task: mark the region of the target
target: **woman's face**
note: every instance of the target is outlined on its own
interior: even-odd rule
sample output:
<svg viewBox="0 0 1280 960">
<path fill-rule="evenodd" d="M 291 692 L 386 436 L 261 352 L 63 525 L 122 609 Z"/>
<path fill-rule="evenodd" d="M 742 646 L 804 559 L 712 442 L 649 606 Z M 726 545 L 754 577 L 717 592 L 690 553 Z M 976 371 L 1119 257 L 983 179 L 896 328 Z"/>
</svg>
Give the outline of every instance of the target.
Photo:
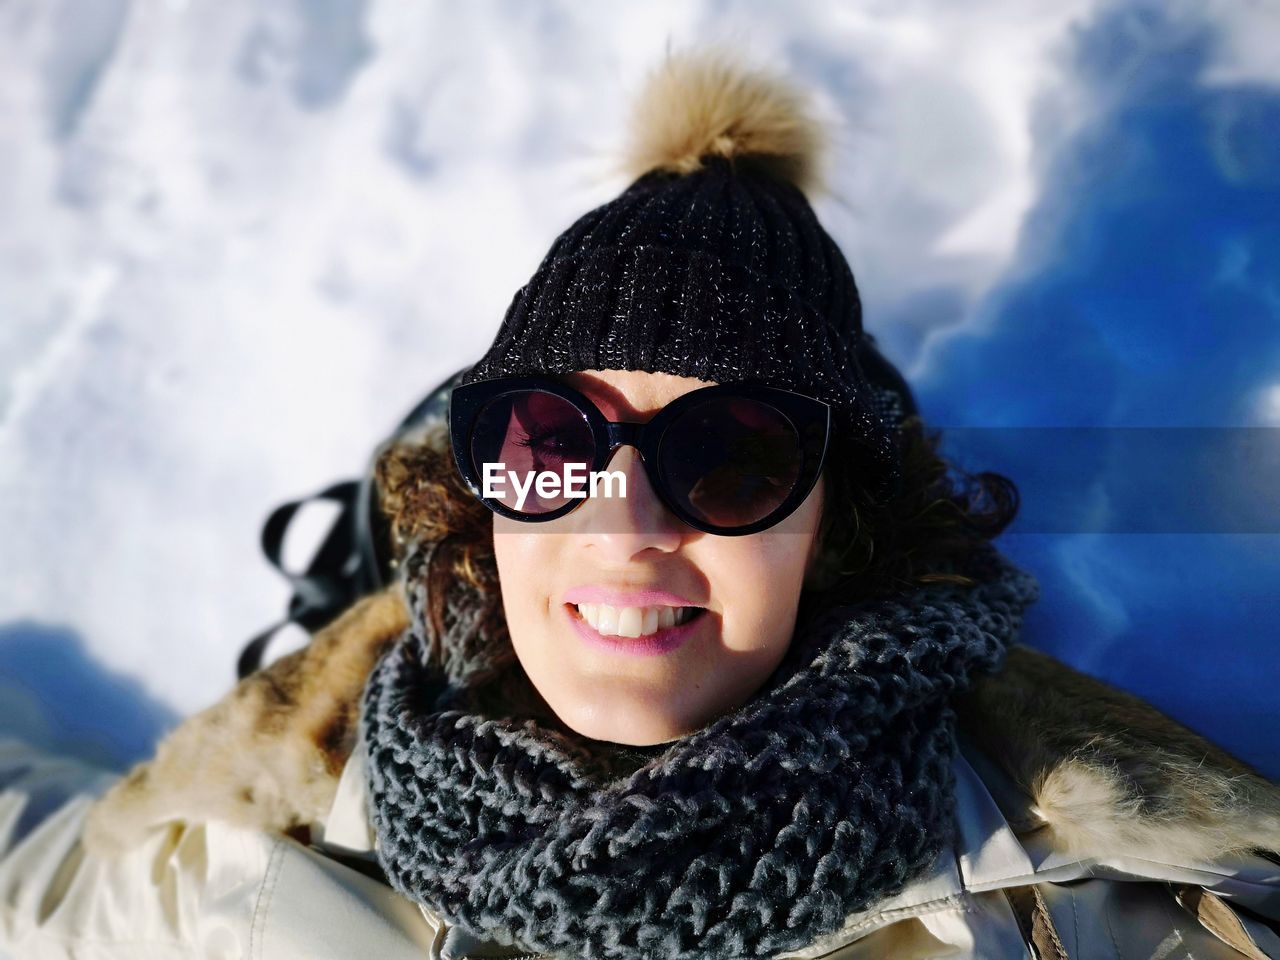
<svg viewBox="0 0 1280 960">
<path fill-rule="evenodd" d="M 822 509 L 822 479 L 798 509 L 771 529 L 745 536 L 715 536 L 689 527 L 666 510 L 651 488 L 635 448 L 624 445 L 604 469 L 626 474 L 626 497 L 588 497 L 576 510 L 552 522 L 531 524 L 494 516 L 494 543 L 504 609 L 515 652 L 537 690 L 564 724 L 585 737 L 631 745 L 657 744 L 688 735 L 748 700 L 762 685 L 786 653 L 794 629 L 801 587 L 817 552 L 817 532 Z M 560 378 L 593 400 L 609 420 L 644 422 L 674 398 L 709 383 L 694 378 L 634 371 L 585 371 Z M 644 632 L 688 615 L 676 612 L 681 605 L 702 608 L 688 623 L 660 636 L 682 635 L 684 641 L 662 653 L 631 653 L 645 641 L 610 634 Z"/>
</svg>

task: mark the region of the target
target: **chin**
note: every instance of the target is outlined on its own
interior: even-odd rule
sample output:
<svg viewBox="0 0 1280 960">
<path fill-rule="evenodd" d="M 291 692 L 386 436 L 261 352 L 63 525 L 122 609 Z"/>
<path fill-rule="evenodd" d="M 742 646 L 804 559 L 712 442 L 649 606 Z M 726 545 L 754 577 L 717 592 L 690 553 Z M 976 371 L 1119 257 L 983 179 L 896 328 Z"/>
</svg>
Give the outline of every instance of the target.
<svg viewBox="0 0 1280 960">
<path fill-rule="evenodd" d="M 561 721 L 570 729 L 582 736 L 595 740 L 631 746 L 651 746 L 677 739 L 692 732 L 697 728 L 679 722 L 677 718 L 655 713 L 652 705 L 639 702 L 632 705 L 623 702 L 621 697 L 606 698 L 607 712 L 597 703 L 578 703 L 575 709 L 562 711 L 552 705 Z"/>
</svg>

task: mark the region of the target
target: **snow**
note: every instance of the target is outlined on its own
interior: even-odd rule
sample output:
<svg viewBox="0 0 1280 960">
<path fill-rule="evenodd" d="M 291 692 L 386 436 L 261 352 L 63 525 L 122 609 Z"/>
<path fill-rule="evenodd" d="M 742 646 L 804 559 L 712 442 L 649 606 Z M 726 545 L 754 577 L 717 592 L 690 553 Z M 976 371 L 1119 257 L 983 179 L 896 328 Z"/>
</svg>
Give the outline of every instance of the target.
<svg viewBox="0 0 1280 960">
<path fill-rule="evenodd" d="M 1260 4 L 842 2 L 587 4 L 337 2 L 225 3 L 10 0 L 0 18 L 0 660 L 0 726 L 120 765 L 143 754 L 165 727 L 215 701 L 231 686 L 239 646 L 283 611 L 288 590 L 257 552 L 258 528 L 272 507 L 363 471 L 373 447 L 436 382 L 476 358 L 559 230 L 626 186 L 605 174 L 630 98 L 667 44 L 724 41 L 810 85 L 838 135 L 837 196 L 819 201 L 818 214 L 851 260 L 869 328 L 917 386 L 925 413 L 940 424 L 1273 424 L 1280 342 L 1275 285 L 1276 146 L 1265 136 L 1279 113 L 1276 17 Z M 1276 654 L 1259 612 L 1275 608 L 1274 535 L 1184 535 L 1174 543 L 1088 533 L 1007 536 L 1007 549 L 1046 578 L 1032 641 L 1138 692 L 1279 775 L 1280 757 L 1264 735 L 1280 708 L 1260 677 L 1276 675 Z M 1216 649 L 1209 685 L 1186 668 L 1206 638 Z M 314 516 L 288 552 L 301 563 L 325 528 Z"/>
</svg>

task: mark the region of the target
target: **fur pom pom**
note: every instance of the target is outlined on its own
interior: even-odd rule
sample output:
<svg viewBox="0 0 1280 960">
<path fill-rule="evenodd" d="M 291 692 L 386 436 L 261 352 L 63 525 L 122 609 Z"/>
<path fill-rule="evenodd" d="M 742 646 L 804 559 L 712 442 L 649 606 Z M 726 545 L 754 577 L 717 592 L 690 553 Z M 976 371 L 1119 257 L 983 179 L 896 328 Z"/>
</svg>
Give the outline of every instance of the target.
<svg viewBox="0 0 1280 960">
<path fill-rule="evenodd" d="M 790 182 L 811 197 L 826 189 L 822 169 L 827 142 L 822 126 L 811 114 L 809 98 L 785 79 L 763 69 L 745 67 L 726 52 L 710 48 L 669 54 L 649 77 L 633 108 L 629 129 L 629 142 L 622 157 L 621 170 L 633 180 L 657 168 L 684 174 L 700 169 L 705 155 L 726 156 Z"/>
</svg>

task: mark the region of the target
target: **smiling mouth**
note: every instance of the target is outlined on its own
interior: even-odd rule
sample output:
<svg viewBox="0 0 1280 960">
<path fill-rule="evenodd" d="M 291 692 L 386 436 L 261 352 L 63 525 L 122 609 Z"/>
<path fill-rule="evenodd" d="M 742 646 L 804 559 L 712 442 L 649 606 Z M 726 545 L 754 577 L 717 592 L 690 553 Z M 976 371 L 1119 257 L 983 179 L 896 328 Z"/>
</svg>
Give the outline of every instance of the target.
<svg viewBox="0 0 1280 960">
<path fill-rule="evenodd" d="M 677 607 L 658 605 L 639 607 L 616 607 L 599 603 L 568 604 L 579 617 L 601 635 L 636 638 L 653 635 L 661 631 L 684 624 L 696 619 L 706 612 L 705 608 L 689 606 Z"/>
</svg>

